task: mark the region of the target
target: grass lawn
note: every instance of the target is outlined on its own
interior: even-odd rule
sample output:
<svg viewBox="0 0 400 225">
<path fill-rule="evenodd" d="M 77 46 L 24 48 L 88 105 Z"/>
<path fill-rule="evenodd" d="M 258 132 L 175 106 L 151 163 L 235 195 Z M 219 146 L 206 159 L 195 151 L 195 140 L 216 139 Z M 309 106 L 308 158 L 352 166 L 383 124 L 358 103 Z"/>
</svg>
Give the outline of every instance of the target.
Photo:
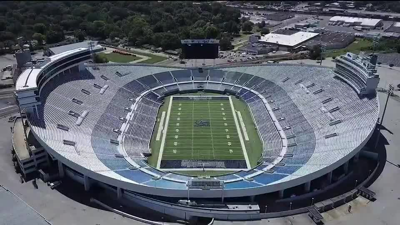
<svg viewBox="0 0 400 225">
<path fill-rule="evenodd" d="M 140 62 L 141 63 L 153 64 L 156 63 L 166 60 L 168 58 L 161 56 L 148 53 L 145 53 L 133 50 L 128 50 L 131 52 L 135 54 L 141 55 L 145 56 L 150 57 L 150 58 L 144 61 Z"/>
<path fill-rule="evenodd" d="M 99 53 L 99 55 L 106 57 L 109 61 L 119 63 L 126 63 L 134 61 L 140 59 L 140 57 L 137 57 L 128 55 L 124 55 L 116 53 L 111 53 L 107 54 L 103 53 Z"/>
<path fill-rule="evenodd" d="M 244 122 L 248 136 L 249 136 L 249 141 L 244 140 L 247 154 L 252 168 L 256 166 L 257 162 L 260 158 L 262 153 L 263 147 L 262 143 L 260 139 L 250 111 L 246 103 L 243 101 L 237 98 L 232 96 L 232 100 L 234 105 L 235 110 L 239 111 L 240 112 Z"/>
<path fill-rule="evenodd" d="M 343 49 L 334 50 L 330 50 L 326 52 L 325 57 L 331 57 L 335 56 L 336 57 L 344 54 L 348 52 L 356 53 L 357 55 L 360 51 L 364 51 L 367 50 L 370 46 L 371 48 L 373 44 L 371 40 L 363 39 L 356 39 L 354 42 L 345 48 Z"/>
<path fill-rule="evenodd" d="M 153 133 L 153 134 L 150 145 L 152 153 L 152 154 L 148 159 L 148 164 L 153 167 L 157 167 L 157 161 L 159 156 L 159 152 L 161 144 L 161 140 L 159 141 L 156 140 L 156 136 L 160 127 L 160 122 L 163 110 L 166 114 L 167 113 L 169 104 L 169 98 L 171 97 L 168 97 L 164 99 L 164 103 L 160 108 L 157 117 L 157 119 Z"/>
</svg>

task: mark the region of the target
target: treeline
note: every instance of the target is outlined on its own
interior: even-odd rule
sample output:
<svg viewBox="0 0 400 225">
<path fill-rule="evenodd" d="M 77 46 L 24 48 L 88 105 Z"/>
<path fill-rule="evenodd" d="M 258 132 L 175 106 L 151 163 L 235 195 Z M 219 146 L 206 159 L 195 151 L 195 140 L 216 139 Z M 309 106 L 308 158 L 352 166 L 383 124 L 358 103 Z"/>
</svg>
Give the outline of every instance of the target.
<svg viewBox="0 0 400 225">
<path fill-rule="evenodd" d="M 27 40 L 37 40 L 40 45 L 45 42 L 49 44 L 56 43 L 64 40 L 66 33 L 70 33 L 82 41 L 86 36 L 104 40 L 108 38 L 112 40 L 126 38 L 129 44 L 135 46 L 150 44 L 165 50 L 180 48 L 180 39 L 195 38 L 216 38 L 221 40 L 221 48 L 232 48 L 230 41 L 232 36 L 239 34 L 241 28 L 240 13 L 238 9 L 230 8 L 217 2 L 196 4 L 192 2 L 140 1 L 112 2 L 90 1 L 55 1 L 51 2 L 3 1 L 0 5 L 0 49 L 8 48 L 14 45 L 18 37 L 22 36 Z M 244 27 L 248 30 L 248 24 Z"/>
</svg>

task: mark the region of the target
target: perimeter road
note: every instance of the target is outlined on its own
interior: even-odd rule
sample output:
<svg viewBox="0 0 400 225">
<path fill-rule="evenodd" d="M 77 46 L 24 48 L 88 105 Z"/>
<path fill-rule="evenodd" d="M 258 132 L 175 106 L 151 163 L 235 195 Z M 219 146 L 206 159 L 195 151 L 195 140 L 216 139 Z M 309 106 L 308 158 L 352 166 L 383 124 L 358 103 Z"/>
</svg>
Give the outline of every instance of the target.
<svg viewBox="0 0 400 225">
<path fill-rule="evenodd" d="M 171 96 L 168 108 L 166 120 L 165 124 L 165 128 L 163 132 L 163 135 L 160 147 L 159 155 L 158 157 L 156 169 L 160 169 L 160 166 L 162 157 L 165 144 L 166 138 L 168 127 L 171 111 L 173 99 L 173 96 Z"/>
<path fill-rule="evenodd" d="M 231 97 L 232 96 L 229 96 L 229 100 L 232 112 L 234 119 L 238 134 L 241 145 L 243 152 L 243 153 L 247 166 L 248 169 L 251 169 L 251 167 L 247 153 L 245 145 L 243 139 L 242 134 L 240 130 L 239 123 L 237 119 L 235 111 Z"/>
</svg>

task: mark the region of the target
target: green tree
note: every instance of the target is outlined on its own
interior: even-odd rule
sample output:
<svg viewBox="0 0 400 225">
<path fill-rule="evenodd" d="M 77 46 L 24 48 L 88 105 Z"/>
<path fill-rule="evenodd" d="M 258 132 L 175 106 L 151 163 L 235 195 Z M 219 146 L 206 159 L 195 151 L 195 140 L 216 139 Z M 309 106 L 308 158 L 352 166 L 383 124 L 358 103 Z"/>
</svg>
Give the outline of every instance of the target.
<svg viewBox="0 0 400 225">
<path fill-rule="evenodd" d="M 229 50 L 233 49 L 233 44 L 232 46 L 230 38 L 229 36 L 225 36 L 221 38 L 220 43 L 220 49 L 223 51 Z"/>
<path fill-rule="evenodd" d="M 270 33 L 270 30 L 267 28 L 262 28 L 260 33 L 262 34 L 260 35 L 265 35 Z"/>
<path fill-rule="evenodd" d="M 193 39 L 203 39 L 207 36 L 206 35 L 203 28 L 197 28 L 190 31 L 190 38 Z"/>
<path fill-rule="evenodd" d="M 224 23 L 224 27 L 223 31 L 233 34 L 238 34 L 240 31 L 240 27 L 237 23 L 233 21 L 229 21 L 229 22 Z"/>
<path fill-rule="evenodd" d="M 163 50 L 172 50 L 176 49 L 180 47 L 180 42 L 178 36 L 176 34 L 168 33 L 164 33 L 163 38 L 161 41 L 161 46 Z"/>
<path fill-rule="evenodd" d="M 108 32 L 106 25 L 107 24 L 103 21 L 99 21 L 97 20 L 93 22 L 94 35 L 95 37 L 99 37 L 103 39 L 107 38 L 109 33 Z"/>
<path fill-rule="evenodd" d="M 36 33 L 45 34 L 47 29 L 46 25 L 42 23 L 36 23 L 33 27 L 33 28 Z"/>
<path fill-rule="evenodd" d="M 95 54 L 94 57 L 94 63 L 108 63 L 109 61 L 105 56 L 97 54 Z"/>
<path fill-rule="evenodd" d="M 57 31 L 51 30 L 49 30 L 46 35 L 46 42 L 49 44 L 60 42 L 64 40 L 64 36 L 63 33 Z"/>
<path fill-rule="evenodd" d="M 242 27 L 242 31 L 245 32 L 251 32 L 253 27 L 253 23 L 251 21 L 247 21 L 243 23 Z"/>
<path fill-rule="evenodd" d="M 128 41 L 133 45 L 139 45 L 139 40 L 141 37 L 142 39 L 146 29 L 147 30 L 151 28 L 149 26 L 148 24 L 144 19 L 139 17 L 134 17 L 136 18 L 133 18 L 131 23 L 128 25 L 126 26 L 129 26 L 130 30 L 128 37 Z"/>
<path fill-rule="evenodd" d="M 9 40 L 13 40 L 17 37 L 12 33 L 7 31 L 4 31 L 0 32 L 0 41 L 5 42 L 3 41 Z"/>
<path fill-rule="evenodd" d="M 4 54 L 5 52 L 5 46 L 3 42 L 0 42 L 0 55 Z"/>
<path fill-rule="evenodd" d="M 218 37 L 220 33 L 219 29 L 213 25 L 209 26 L 208 26 L 205 31 L 206 35 L 206 38 L 209 39 L 214 39 Z"/>
<path fill-rule="evenodd" d="M 321 46 L 319 45 L 314 45 L 312 49 L 311 49 L 309 54 L 310 58 L 314 60 L 316 59 L 320 59 L 321 55 Z"/>
<path fill-rule="evenodd" d="M 85 40 L 85 33 L 81 30 L 75 30 L 74 33 L 74 37 L 78 39 L 80 42 Z"/>
<path fill-rule="evenodd" d="M 5 31 L 7 26 L 7 24 L 5 20 L 0 20 L 0 31 Z"/>
<path fill-rule="evenodd" d="M 260 29 L 265 27 L 266 24 L 264 20 L 260 23 L 257 23 L 257 25 Z"/>
<path fill-rule="evenodd" d="M 32 37 L 33 39 L 37 41 L 39 45 L 42 45 L 44 40 L 46 39 L 46 36 L 42 35 L 44 34 L 38 33 L 34 33 Z"/>
</svg>

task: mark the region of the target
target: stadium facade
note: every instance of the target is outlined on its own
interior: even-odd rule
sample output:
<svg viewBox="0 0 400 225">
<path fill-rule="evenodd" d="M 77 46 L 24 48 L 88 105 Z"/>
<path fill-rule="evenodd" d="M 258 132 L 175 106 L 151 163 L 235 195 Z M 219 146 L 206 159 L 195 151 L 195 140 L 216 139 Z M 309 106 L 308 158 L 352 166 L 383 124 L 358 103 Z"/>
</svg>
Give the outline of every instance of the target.
<svg viewBox="0 0 400 225">
<path fill-rule="evenodd" d="M 16 85 L 17 100 L 22 112 L 26 114 L 32 133 L 51 158 L 58 161 L 59 172 L 62 177 L 66 175 L 83 184 L 86 191 L 96 184 L 115 192 L 118 198 L 127 199 L 154 210 L 182 218 L 195 215 L 226 219 L 250 219 L 260 212 L 256 205 L 213 209 L 207 209 L 178 204 L 177 199 L 198 199 L 219 198 L 223 201 L 235 197 L 249 197 L 254 201 L 254 196 L 277 191 L 282 198 L 286 189 L 301 185 L 309 193 L 312 181 L 325 175 L 331 183 L 333 170 L 342 166 L 346 172 L 351 159 L 357 159 L 360 152 L 374 132 L 379 113 L 379 103 L 374 89 L 364 88 L 368 92 L 360 92 L 358 87 L 368 86 L 368 80 L 359 78 L 365 76 L 364 70 L 356 69 L 362 67 L 368 71 L 375 68 L 365 66 L 361 60 L 351 60 L 345 62 L 354 66 L 347 70 L 346 78 L 329 68 L 314 66 L 281 64 L 203 68 L 205 69 L 123 64 L 90 64 L 91 51 L 85 47 L 52 56 L 42 64 L 24 71 L 19 78 Z M 263 151 L 258 165 L 254 168 L 227 175 L 208 178 L 197 178 L 158 170 L 148 165 L 145 158 L 152 152 L 149 146 L 159 108 L 163 103 L 163 97 L 176 93 L 201 89 L 207 91 L 238 96 L 248 104 L 263 144 Z"/>
</svg>

